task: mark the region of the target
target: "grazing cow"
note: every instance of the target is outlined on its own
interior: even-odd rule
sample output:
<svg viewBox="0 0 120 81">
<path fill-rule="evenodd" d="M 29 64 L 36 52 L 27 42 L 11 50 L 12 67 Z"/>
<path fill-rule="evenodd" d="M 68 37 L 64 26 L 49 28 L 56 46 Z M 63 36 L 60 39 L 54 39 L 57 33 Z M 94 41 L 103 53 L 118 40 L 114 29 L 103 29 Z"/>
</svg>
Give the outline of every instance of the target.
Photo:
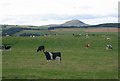
<svg viewBox="0 0 120 81">
<path fill-rule="evenodd" d="M 86 43 L 86 48 L 89 48 L 90 46 L 89 42 L 87 45 Z"/>
<path fill-rule="evenodd" d="M 79 37 L 83 34 L 71 34 L 75 37 Z"/>
<path fill-rule="evenodd" d="M 4 45 L 0 45 L 0 48 L 1 50 L 5 48 L 5 46 Z"/>
<path fill-rule="evenodd" d="M 45 47 L 43 46 L 39 46 L 37 50 L 37 52 L 42 51 L 46 50 L 45 49 Z"/>
<path fill-rule="evenodd" d="M 111 39 L 107 37 L 106 39 L 109 40 Z"/>
<path fill-rule="evenodd" d="M 112 45 L 107 45 L 106 48 L 106 50 L 110 50 L 108 49 L 112 50 L 113 49 Z"/>
<path fill-rule="evenodd" d="M 6 46 L 5 44 L 4 49 L 7 50 L 11 49 L 11 46 L 7 45 Z"/>
<path fill-rule="evenodd" d="M 60 63 L 61 59 L 61 52 L 46 52 L 48 51 L 44 52 L 44 53 L 46 57 L 48 63 L 50 60 L 58 60 Z"/>
<path fill-rule="evenodd" d="M 89 34 L 87 32 L 86 37 L 87 38 L 89 38 Z"/>
<path fill-rule="evenodd" d="M 5 49 L 6 50 L 10 50 L 11 48 L 11 46 L 9 45 L 0 45 L 0 49 L 3 49 L 1 50 Z"/>
</svg>

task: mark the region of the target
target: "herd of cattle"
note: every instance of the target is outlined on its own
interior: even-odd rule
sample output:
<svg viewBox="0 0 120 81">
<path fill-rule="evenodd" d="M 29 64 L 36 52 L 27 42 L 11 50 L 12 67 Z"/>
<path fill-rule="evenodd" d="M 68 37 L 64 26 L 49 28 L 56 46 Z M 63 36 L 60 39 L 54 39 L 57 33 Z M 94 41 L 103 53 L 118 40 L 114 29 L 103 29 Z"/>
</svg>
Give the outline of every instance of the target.
<svg viewBox="0 0 120 81">
<path fill-rule="evenodd" d="M 58 60 L 60 63 L 61 59 L 61 52 L 51 52 L 45 51 L 45 46 L 43 44 L 41 47 L 40 45 L 37 49 L 37 52 L 42 51 L 45 55 L 48 63 L 50 60 Z M 0 45 L 0 50 L 11 50 L 11 45 Z M 113 49 L 112 45 L 108 44 L 107 46 L 106 44 L 106 50 L 112 50 Z M 90 46 L 90 44 L 88 44 L 87 43 L 86 48 L 89 48 Z"/>
<path fill-rule="evenodd" d="M 45 55 L 48 63 L 49 62 L 51 61 L 49 60 L 58 60 L 60 63 L 61 59 L 61 52 L 51 52 L 45 51 L 45 46 L 43 44 L 41 47 L 40 45 L 37 49 L 37 52 L 42 51 Z M 0 49 L 3 50 L 11 50 L 11 45 L 0 45 Z M 106 48 L 106 50 L 112 50 L 112 48 L 113 50 L 112 45 L 107 45 Z M 86 47 L 89 48 L 90 46 L 90 44 L 87 44 Z"/>
<path fill-rule="evenodd" d="M 48 63 L 50 60 L 58 60 L 60 63 L 61 59 L 61 52 L 51 52 L 45 51 L 45 46 L 39 46 L 37 50 L 37 52 L 42 51 L 45 55 Z M 106 50 L 112 50 L 112 48 L 113 50 L 112 45 L 107 45 L 106 48 Z M 90 44 L 87 44 L 86 47 L 89 48 L 90 46 Z"/>
<path fill-rule="evenodd" d="M 61 59 L 61 52 L 49 52 L 45 51 L 45 46 L 39 46 L 37 50 L 37 52 L 42 51 L 43 51 L 43 52 L 45 55 L 48 63 L 50 60 L 58 60 L 60 63 Z M 11 45 L 0 45 L 0 49 L 3 50 L 11 50 Z"/>
</svg>

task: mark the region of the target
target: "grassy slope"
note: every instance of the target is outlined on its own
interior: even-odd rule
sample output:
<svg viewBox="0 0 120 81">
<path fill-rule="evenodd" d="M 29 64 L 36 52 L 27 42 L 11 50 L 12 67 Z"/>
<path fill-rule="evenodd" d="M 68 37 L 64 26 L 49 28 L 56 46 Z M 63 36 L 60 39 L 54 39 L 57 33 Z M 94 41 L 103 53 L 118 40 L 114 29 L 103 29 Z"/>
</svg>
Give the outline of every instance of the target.
<svg viewBox="0 0 120 81">
<path fill-rule="evenodd" d="M 87 41 L 85 37 L 76 38 L 71 35 L 62 35 L 46 37 L 38 37 L 32 38 L 26 37 L 3 37 L 3 43 L 13 44 L 12 45 L 12 50 L 10 51 L 3 51 L 3 78 L 21 78 L 19 79 L 26 78 L 35 78 L 39 79 L 37 78 L 63 79 L 72 79 L 76 78 L 81 79 L 108 79 L 119 78 L 117 77 L 118 57 L 118 49 L 117 45 L 118 45 L 116 33 L 107 33 L 108 36 L 111 37 L 110 43 L 113 45 L 114 49 L 109 51 L 105 50 L 105 46 L 107 43 L 106 37 L 98 36 L 88 38 L 91 45 L 91 48 L 86 50 L 85 45 Z M 61 51 L 62 53 L 62 62 L 60 63 L 53 61 L 49 63 L 47 63 L 45 57 L 42 52 L 37 53 L 36 50 L 39 45 L 45 45 L 47 51 Z"/>
</svg>

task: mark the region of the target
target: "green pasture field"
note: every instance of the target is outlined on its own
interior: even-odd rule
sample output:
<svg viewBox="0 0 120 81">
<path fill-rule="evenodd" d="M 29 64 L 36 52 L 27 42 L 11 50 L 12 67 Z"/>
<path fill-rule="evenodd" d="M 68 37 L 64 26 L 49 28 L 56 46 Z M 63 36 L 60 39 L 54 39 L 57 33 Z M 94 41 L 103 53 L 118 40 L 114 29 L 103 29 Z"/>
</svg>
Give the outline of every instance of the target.
<svg viewBox="0 0 120 81">
<path fill-rule="evenodd" d="M 118 79 L 118 34 L 116 33 L 92 33 L 90 34 L 95 34 L 95 36 L 90 36 L 87 40 L 85 36 L 86 35 L 84 35 L 80 37 L 76 37 L 72 36 L 72 32 L 67 31 L 65 32 L 57 32 L 61 34 L 48 36 L 33 37 L 35 38 L 29 37 L 10 37 L 12 36 L 7 37 L 3 37 L 3 44 L 8 44 L 12 45 L 12 49 L 7 51 L 8 50 L 3 50 L 2 53 L 2 78 L 5 79 Z M 44 44 L 46 52 L 47 51 L 60 51 L 62 55 L 62 60 L 60 64 L 58 61 L 52 61 L 48 63 L 47 62 L 45 56 L 42 52 L 36 52 L 38 46 L 43 45 Z M 109 43 L 113 46 L 113 50 L 106 50 L 105 48 L 108 43 L 109 45 Z M 90 48 L 85 48 L 86 42 L 90 43 Z M 105 39 L 108 37 L 112 39 L 109 40 Z M 81 33 L 84 34 L 85 34 L 86 33 Z"/>
<path fill-rule="evenodd" d="M 55 32 L 52 32 L 48 30 L 24 30 L 19 32 L 18 32 L 13 35 L 16 36 L 20 36 L 18 35 L 26 33 L 33 34 L 38 34 L 42 35 L 49 34 L 55 34 Z"/>
</svg>

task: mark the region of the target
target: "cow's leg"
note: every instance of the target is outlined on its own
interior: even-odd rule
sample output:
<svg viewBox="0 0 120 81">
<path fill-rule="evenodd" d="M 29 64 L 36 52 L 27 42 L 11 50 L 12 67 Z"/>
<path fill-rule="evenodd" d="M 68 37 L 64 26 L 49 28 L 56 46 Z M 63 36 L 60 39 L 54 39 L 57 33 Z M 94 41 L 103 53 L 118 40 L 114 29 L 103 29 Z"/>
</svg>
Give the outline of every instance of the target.
<svg viewBox="0 0 120 81">
<path fill-rule="evenodd" d="M 60 56 L 60 60 L 61 62 L 61 58 Z"/>
<path fill-rule="evenodd" d="M 109 49 L 112 50 L 112 48 Z"/>
<path fill-rule="evenodd" d="M 50 60 L 47 60 L 47 62 L 50 62 Z"/>
<path fill-rule="evenodd" d="M 58 56 L 54 59 L 57 60 L 60 62 L 61 61 L 61 57 Z"/>
<path fill-rule="evenodd" d="M 106 50 L 108 50 L 108 47 L 106 47 Z"/>
</svg>

